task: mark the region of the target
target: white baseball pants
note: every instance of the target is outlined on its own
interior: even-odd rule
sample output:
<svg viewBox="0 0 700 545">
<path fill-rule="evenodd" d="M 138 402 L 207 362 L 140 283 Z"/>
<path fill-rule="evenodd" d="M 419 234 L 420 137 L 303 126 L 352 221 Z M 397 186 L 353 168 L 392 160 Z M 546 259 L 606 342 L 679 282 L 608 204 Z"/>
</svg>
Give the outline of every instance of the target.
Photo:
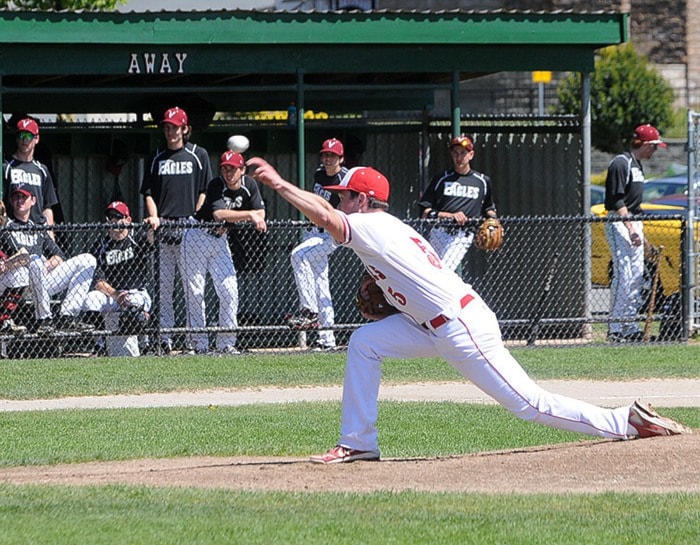
<svg viewBox="0 0 700 545">
<path fill-rule="evenodd" d="M 27 266 L 22 266 L 10 270 L 0 274 L 0 295 L 4 292 L 6 288 L 18 288 L 27 286 L 29 283 L 29 275 Z"/>
<path fill-rule="evenodd" d="M 304 240 L 291 251 L 291 262 L 299 298 L 300 308 L 306 308 L 313 312 L 318 313 L 320 326 L 318 337 L 320 343 L 327 346 L 335 346 L 335 336 L 333 330 L 323 329 L 334 325 L 334 311 L 329 280 L 329 256 L 336 250 L 338 246 L 329 234 L 316 228 L 312 228 L 304 233 Z"/>
<path fill-rule="evenodd" d="M 630 241 L 629 232 L 623 222 L 609 222 L 605 224 L 606 235 L 611 252 L 613 267 L 613 276 L 610 287 L 611 301 L 610 317 L 612 321 L 609 327 L 610 333 L 619 333 L 625 336 L 639 332 L 639 325 L 636 320 L 638 311 L 641 307 L 644 278 L 644 244 L 643 223 L 639 221 L 632 221 L 633 228 L 639 235 L 642 241 L 641 246 L 633 246 Z M 621 321 L 624 319 L 631 319 L 636 321 Z"/>
<path fill-rule="evenodd" d="M 440 227 L 434 227 L 431 231 L 429 237 L 429 241 L 447 268 L 454 271 L 458 268 L 467 252 L 471 246 L 474 237 L 474 233 L 460 229 L 453 234 Z"/>
<path fill-rule="evenodd" d="M 363 326 L 354 332 L 349 343 L 342 404 L 341 436 L 338 444 L 357 450 L 379 450 L 376 423 L 382 360 L 386 358 L 442 357 L 471 382 L 519 418 L 561 429 L 605 438 L 622 439 L 627 438 L 629 406 L 615 409 L 607 409 L 544 390 L 529 377 L 503 344 L 496 316 L 476 294 L 474 299 L 462 311 L 461 315 L 433 331 L 425 329 L 403 314 L 397 314 Z"/>
<path fill-rule="evenodd" d="M 207 271 L 209 273 L 219 300 L 219 327 L 237 328 L 238 294 L 237 278 L 226 236 L 217 237 L 208 233 L 203 229 L 193 228 L 187 230 L 183 239 L 181 252 L 187 309 L 188 325 L 192 328 L 206 328 L 205 288 Z M 236 333 L 218 333 L 216 344 L 218 350 L 236 347 Z M 208 350 L 209 343 L 207 333 L 192 334 L 190 338 L 195 350 L 203 352 Z"/>
<path fill-rule="evenodd" d="M 120 313 L 124 311 L 115 299 L 100 291 L 94 290 L 88 293 L 85 303 L 84 310 L 89 311 L 102 312 L 106 330 L 114 332 L 119 330 Z M 113 335 L 105 337 L 105 348 L 108 356 L 125 356 L 138 357 L 140 353 L 139 340 L 137 335 Z M 147 312 L 150 311 L 152 303 L 150 295 L 144 290 L 127 290 L 129 301 L 133 306 L 141 308 Z"/>
<path fill-rule="evenodd" d="M 35 305 L 36 319 L 51 318 L 50 297 L 62 291 L 67 290 L 60 308 L 60 315 L 76 317 L 81 311 L 90 288 L 96 266 L 96 260 L 93 255 L 85 253 L 69 259 L 48 272 L 45 265 L 46 259 L 42 256 L 32 255 L 29 267 L 29 286 Z"/>
</svg>

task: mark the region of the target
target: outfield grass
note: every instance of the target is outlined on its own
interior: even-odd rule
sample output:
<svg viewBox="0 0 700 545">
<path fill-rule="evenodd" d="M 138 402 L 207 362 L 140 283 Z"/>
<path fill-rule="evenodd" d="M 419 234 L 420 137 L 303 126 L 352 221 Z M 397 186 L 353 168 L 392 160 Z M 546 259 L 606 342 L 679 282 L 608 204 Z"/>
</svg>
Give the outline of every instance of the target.
<svg viewBox="0 0 700 545">
<path fill-rule="evenodd" d="M 401 543 L 480 544 L 582 544 L 635 543 L 696 544 L 700 537 L 700 494 L 637 495 L 633 494 L 488 496 L 475 494 L 429 493 L 274 493 L 119 486 L 84 487 L 0 485 L 0 545 L 24 543 L 41 544 L 269 544 L 277 541 L 311 544 Z M 321 451 L 337 439 L 340 403 L 300 403 L 281 405 L 57 411 L 0 414 L 0 465 L 6 466 L 133 458 L 236 454 L 302 456 Z M 228 358 L 163 358 L 17 361 L 0 361 L 0 398 L 14 399 L 272 385 L 341 384 L 345 357 L 339 354 L 232 357 Z M 382 403 L 380 407 L 380 439 L 385 457 L 432 456 L 579 440 L 583 437 L 517 420 L 500 407 L 450 403 Z M 696 347 L 666 347 L 543 349 L 513 351 L 532 377 L 616 379 L 700 376 L 700 350 Z M 386 362 L 385 381 L 463 380 L 440 359 Z M 695 428 L 700 427 L 700 408 L 673 408 L 663 412 Z"/>
<path fill-rule="evenodd" d="M 70 396 L 176 391 L 201 389 L 267 386 L 289 386 L 342 384 L 345 359 L 344 353 L 330 354 L 307 353 L 278 355 L 258 354 L 226 358 L 186 356 L 176 357 L 107 358 L 40 360 L 14 360 L 0 361 L 0 399 L 52 398 Z M 605 347 L 514 349 L 513 354 L 534 379 L 628 379 L 672 377 L 700 378 L 700 345 L 689 346 Z M 388 360 L 384 365 L 384 382 L 441 381 L 463 381 L 461 376 L 442 359 L 413 359 L 409 360 Z"/>
<path fill-rule="evenodd" d="M 469 545 L 511 544 L 526 545 L 581 545 L 638 544 L 693 545 L 697 543 L 699 496 L 683 494 L 663 495 L 608 494 L 601 495 L 501 496 L 452 494 L 396 493 L 376 493 L 359 496 L 346 494 L 261 493 L 212 490 L 184 490 L 113 486 L 77 488 L 0 485 L 0 545 L 28 543 L 35 545 L 81 545 L 96 543 L 103 545 L 209 545 L 295 543 L 307 545 L 410 544 Z"/>
</svg>

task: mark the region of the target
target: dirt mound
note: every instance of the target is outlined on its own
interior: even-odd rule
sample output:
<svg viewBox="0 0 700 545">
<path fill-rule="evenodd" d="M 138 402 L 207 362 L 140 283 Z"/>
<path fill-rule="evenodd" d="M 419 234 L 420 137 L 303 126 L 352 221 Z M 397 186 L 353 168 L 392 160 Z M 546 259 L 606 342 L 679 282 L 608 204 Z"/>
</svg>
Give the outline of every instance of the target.
<svg viewBox="0 0 700 545">
<path fill-rule="evenodd" d="M 0 469 L 0 482 L 20 484 L 30 483 L 88 485 L 115 483 L 136 485 L 220 488 L 243 490 L 312 492 L 331 491 L 356 492 L 362 493 L 383 490 L 400 490 L 495 493 L 589 493 L 612 492 L 664 493 L 673 492 L 700 492 L 700 433 L 696 429 L 693 435 L 626 441 L 589 441 L 450 457 L 384 459 L 380 461 L 320 466 L 299 458 L 205 457 L 170 459 L 151 459 L 115 462 L 6 468 Z"/>
</svg>

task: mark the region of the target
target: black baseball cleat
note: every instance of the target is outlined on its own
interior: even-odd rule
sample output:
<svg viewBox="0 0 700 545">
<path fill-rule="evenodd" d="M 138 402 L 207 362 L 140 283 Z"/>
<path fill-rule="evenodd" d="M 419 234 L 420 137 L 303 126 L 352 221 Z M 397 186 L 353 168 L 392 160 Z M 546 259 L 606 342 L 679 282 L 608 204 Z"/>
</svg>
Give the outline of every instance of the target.
<svg viewBox="0 0 700 545">
<path fill-rule="evenodd" d="M 295 314 L 289 315 L 284 318 L 291 329 L 298 330 L 309 330 L 318 329 L 320 324 L 318 318 L 318 314 L 306 308 L 302 308 Z"/>
<path fill-rule="evenodd" d="M 55 332 L 56 329 L 51 318 L 46 318 L 44 319 L 40 319 L 35 322 L 32 332 L 38 335 L 49 335 Z"/>
<path fill-rule="evenodd" d="M 81 321 L 78 317 L 68 316 L 61 316 L 57 324 L 57 328 L 62 331 L 66 331 L 83 332 L 91 331 L 95 329 L 94 325 Z"/>
<path fill-rule="evenodd" d="M 25 326 L 19 325 L 14 322 L 12 318 L 6 318 L 0 325 L 0 334 L 13 335 L 22 335 L 27 332 L 27 328 Z"/>
<path fill-rule="evenodd" d="M 626 335 L 621 335 L 623 334 L 616 332 L 608 333 L 607 338 L 608 342 L 615 344 L 618 343 L 639 343 L 644 342 L 644 336 L 642 332 L 637 332 Z M 654 335 L 650 335 L 646 342 L 655 342 L 658 338 Z"/>
</svg>

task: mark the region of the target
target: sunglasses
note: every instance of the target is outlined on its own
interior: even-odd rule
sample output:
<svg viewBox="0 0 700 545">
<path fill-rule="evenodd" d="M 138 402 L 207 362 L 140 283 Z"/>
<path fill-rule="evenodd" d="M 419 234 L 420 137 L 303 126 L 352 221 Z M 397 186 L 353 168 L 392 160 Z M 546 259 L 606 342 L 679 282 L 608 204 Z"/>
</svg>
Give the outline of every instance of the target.
<svg viewBox="0 0 700 545">
<path fill-rule="evenodd" d="M 35 135 L 29 132 L 23 132 L 25 131 L 17 133 L 17 138 L 18 140 L 30 142 L 31 141 L 35 138 Z"/>
<path fill-rule="evenodd" d="M 106 214 L 106 219 L 111 221 L 114 220 L 121 220 L 125 218 L 126 216 L 116 212 L 111 212 Z"/>
</svg>

